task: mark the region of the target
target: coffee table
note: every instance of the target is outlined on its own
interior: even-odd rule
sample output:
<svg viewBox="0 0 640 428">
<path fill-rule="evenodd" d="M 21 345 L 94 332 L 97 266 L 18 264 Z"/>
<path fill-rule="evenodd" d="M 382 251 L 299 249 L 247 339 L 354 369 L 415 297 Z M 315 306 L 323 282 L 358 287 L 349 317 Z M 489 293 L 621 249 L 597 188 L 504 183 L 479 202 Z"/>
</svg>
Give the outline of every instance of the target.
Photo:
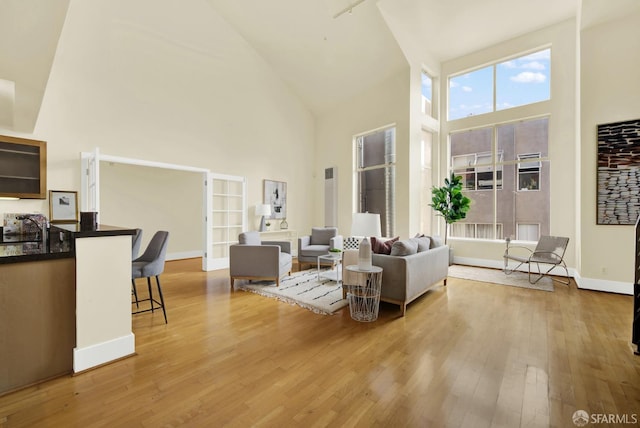
<svg viewBox="0 0 640 428">
<path fill-rule="evenodd" d="M 342 257 L 342 253 L 330 253 L 324 255 L 318 256 L 317 264 L 317 268 L 318 280 L 324 279 L 328 279 L 337 283 L 341 282 L 342 278 L 341 271 Z M 331 269 L 327 271 L 323 271 L 322 268 L 323 265 L 330 265 Z"/>
</svg>

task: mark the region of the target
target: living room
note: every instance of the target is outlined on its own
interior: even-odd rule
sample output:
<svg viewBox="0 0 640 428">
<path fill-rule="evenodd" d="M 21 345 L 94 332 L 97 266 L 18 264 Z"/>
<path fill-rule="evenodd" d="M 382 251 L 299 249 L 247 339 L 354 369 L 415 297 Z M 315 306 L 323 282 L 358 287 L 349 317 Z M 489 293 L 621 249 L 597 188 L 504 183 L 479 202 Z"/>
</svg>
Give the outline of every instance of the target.
<svg viewBox="0 0 640 428">
<path fill-rule="evenodd" d="M 222 2 L 203 1 L 177 5 L 172 2 L 82 2 L 73 0 L 41 3 L 37 13 L 2 14 L 3 30 L 26 36 L 36 23 L 49 44 L 35 46 L 28 61 L 13 52 L 0 56 L 1 65 L 9 71 L 0 78 L 16 81 L 14 113 L 11 124 L 0 128 L 2 134 L 47 140 L 49 189 L 79 190 L 81 183 L 79 154 L 99 148 L 103 154 L 196 167 L 247 179 L 248 229 L 258 227 L 252 208 L 262 201 L 264 179 L 286 182 L 289 201 L 287 219 L 290 228 L 302 233 L 323 222 L 323 171 L 330 166 L 338 170 L 338 229 L 349 234 L 353 203 L 353 140 L 356 135 L 392 124 L 396 127 L 396 234 L 405 237 L 421 232 L 443 234 L 443 223 L 433 220 L 433 231 L 421 230 L 421 207 L 426 194 L 420 183 L 421 131 L 426 127 L 439 130 L 432 173 L 437 181 L 446 175 L 448 134 L 455 125 L 420 116 L 420 77 L 425 68 L 437 81 L 434 98 L 445 101 L 448 75 L 544 46 L 552 45 L 552 99 L 544 106 L 532 106 L 523 116 L 539 116 L 542 107 L 551 118 L 549 132 L 551 232 L 571 238 L 566 258 L 578 287 L 630 295 L 634 278 L 634 238 L 631 226 L 596 225 L 596 125 L 639 118 L 640 88 L 635 71 L 640 65 L 637 22 L 640 13 L 636 6 L 603 22 L 586 22 L 600 13 L 594 1 L 582 1 L 583 15 L 543 26 L 442 62 L 415 52 L 392 21 L 393 1 L 365 2 L 353 9 L 353 15 L 375 13 L 398 44 L 389 62 L 403 65 L 376 77 L 362 76 L 368 87 L 355 92 L 341 85 L 342 97 L 330 106 L 309 106 L 285 79 L 224 15 Z M 169 251 L 177 259 L 201 251 L 202 193 L 196 174 L 130 168 L 105 163 L 101 219 L 104 223 L 150 230 L 169 229 L 172 233 Z M 454 239 L 450 242 L 458 258 L 471 264 L 492 266 L 503 261 L 504 241 Z M 48 212 L 47 200 L 0 201 L 0 212 Z M 506 110 L 496 116 L 496 123 L 520 117 Z M 470 127 L 478 123 L 477 117 L 469 117 L 459 127 Z M 161 184 L 152 190 L 147 181 Z"/>
</svg>

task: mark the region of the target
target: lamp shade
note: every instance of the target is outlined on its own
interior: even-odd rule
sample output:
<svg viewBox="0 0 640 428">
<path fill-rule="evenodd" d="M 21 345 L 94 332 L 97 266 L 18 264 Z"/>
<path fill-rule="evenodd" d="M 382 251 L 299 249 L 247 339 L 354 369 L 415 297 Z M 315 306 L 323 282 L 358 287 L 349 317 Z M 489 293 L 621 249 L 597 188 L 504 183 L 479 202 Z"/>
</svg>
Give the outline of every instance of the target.
<svg viewBox="0 0 640 428">
<path fill-rule="evenodd" d="M 255 210 L 256 216 L 270 216 L 271 214 L 271 205 L 267 204 L 257 204 Z"/>
<path fill-rule="evenodd" d="M 377 237 L 381 237 L 381 228 L 380 215 L 371 213 L 353 213 L 352 221 L 351 236 L 360 236 L 369 237 L 373 236 Z"/>
</svg>

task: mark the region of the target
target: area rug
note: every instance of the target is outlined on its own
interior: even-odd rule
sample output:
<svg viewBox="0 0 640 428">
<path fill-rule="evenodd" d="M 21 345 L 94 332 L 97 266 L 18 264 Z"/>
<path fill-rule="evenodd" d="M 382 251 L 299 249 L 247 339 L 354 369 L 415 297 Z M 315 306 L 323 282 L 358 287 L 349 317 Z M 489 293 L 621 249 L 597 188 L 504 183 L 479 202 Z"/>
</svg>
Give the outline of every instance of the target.
<svg viewBox="0 0 640 428">
<path fill-rule="evenodd" d="M 548 277 L 543 278 L 535 284 L 530 284 L 528 280 L 528 273 L 516 271 L 507 276 L 502 270 L 498 269 L 484 268 L 462 265 L 451 265 L 449 268 L 449 276 L 452 277 L 477 281 L 523 288 L 547 291 L 554 291 L 553 281 Z"/>
<path fill-rule="evenodd" d="M 348 301 L 342 297 L 342 286 L 333 281 L 326 279 L 319 280 L 316 269 L 310 269 L 292 274 L 281 279 L 280 286 L 276 287 L 275 281 L 252 282 L 244 281 L 238 281 L 235 286 L 239 289 L 256 293 L 268 297 L 275 298 L 288 303 L 300 306 L 319 314 L 329 315 L 348 305 Z"/>
</svg>

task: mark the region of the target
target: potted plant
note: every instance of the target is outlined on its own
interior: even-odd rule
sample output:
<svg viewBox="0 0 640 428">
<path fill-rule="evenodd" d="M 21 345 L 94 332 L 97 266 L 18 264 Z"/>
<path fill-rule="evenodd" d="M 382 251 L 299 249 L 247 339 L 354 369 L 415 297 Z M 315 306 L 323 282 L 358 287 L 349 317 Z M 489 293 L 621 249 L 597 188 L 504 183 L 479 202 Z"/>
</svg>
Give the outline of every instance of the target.
<svg viewBox="0 0 640 428">
<path fill-rule="evenodd" d="M 462 177 L 456 175 L 452 172 L 449 178 L 445 178 L 443 187 L 432 187 L 432 203 L 428 204 L 435 209 L 444 219 L 446 223 L 445 230 L 445 237 L 444 241 L 447 245 L 449 225 L 457 221 L 465 218 L 470 206 L 471 200 L 462 194 Z"/>
</svg>

